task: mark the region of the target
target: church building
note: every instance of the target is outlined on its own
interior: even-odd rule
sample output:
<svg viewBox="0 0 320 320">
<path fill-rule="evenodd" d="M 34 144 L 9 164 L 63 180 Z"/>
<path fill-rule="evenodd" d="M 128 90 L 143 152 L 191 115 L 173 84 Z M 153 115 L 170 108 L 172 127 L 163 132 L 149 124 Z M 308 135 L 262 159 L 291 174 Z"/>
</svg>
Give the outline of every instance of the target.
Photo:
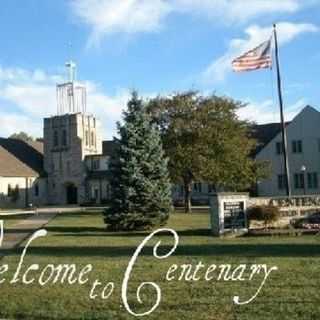
<svg viewBox="0 0 320 320">
<path fill-rule="evenodd" d="M 0 139 L 0 207 L 26 207 L 32 205 L 56 205 L 106 203 L 110 197 L 109 176 L 109 161 L 111 153 L 114 149 L 112 141 L 101 141 L 100 123 L 94 116 L 86 113 L 86 87 L 74 80 L 75 65 L 72 61 L 66 64 L 70 71 L 70 78 L 68 82 L 57 85 L 57 115 L 44 119 L 43 140 L 34 142 L 26 142 L 15 139 Z"/>
</svg>

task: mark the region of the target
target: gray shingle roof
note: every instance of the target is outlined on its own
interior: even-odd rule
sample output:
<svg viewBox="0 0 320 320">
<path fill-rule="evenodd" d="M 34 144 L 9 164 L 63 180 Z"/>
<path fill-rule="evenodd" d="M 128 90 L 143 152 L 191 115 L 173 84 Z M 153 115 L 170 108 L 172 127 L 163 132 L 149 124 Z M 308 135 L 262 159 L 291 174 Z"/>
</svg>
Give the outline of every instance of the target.
<svg viewBox="0 0 320 320">
<path fill-rule="evenodd" d="M 43 144 L 37 141 L 27 142 L 20 140 L 16 139 L 4 138 L 0 138 L 0 176 L 13 176 L 17 177 L 24 176 L 37 176 L 44 175 L 43 164 Z"/>
<path fill-rule="evenodd" d="M 268 123 L 270 124 L 255 125 L 253 126 L 251 131 L 250 133 L 252 138 L 253 138 L 258 141 L 257 142 L 257 147 L 254 153 L 254 155 L 258 154 L 279 132 L 280 134 L 281 128 L 281 124 L 279 123 Z M 290 124 L 290 122 L 287 122 L 286 125 Z"/>
</svg>

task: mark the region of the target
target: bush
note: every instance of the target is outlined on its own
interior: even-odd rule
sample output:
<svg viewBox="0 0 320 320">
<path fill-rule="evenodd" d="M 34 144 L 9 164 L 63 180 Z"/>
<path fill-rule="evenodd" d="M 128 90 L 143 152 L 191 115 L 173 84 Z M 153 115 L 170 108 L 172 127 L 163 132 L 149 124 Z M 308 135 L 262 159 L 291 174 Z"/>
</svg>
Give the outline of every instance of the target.
<svg viewBox="0 0 320 320">
<path fill-rule="evenodd" d="M 262 221 L 264 222 L 265 230 L 271 224 L 276 222 L 279 220 L 280 216 L 280 212 L 278 208 L 278 207 L 273 206 L 270 205 L 266 206 L 259 206 L 253 207 L 248 209 L 248 218 L 249 222 L 254 220 L 257 221 Z"/>
<path fill-rule="evenodd" d="M 299 218 L 292 221 L 292 224 L 294 228 L 301 229 L 320 229 L 320 213 L 318 212 L 317 212 L 305 217 Z"/>
</svg>

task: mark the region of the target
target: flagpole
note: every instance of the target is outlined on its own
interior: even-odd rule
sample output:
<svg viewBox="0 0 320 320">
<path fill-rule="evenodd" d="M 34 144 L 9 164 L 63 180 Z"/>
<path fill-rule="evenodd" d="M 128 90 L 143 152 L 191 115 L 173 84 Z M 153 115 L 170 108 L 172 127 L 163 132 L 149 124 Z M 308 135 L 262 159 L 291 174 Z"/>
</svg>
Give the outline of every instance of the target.
<svg viewBox="0 0 320 320">
<path fill-rule="evenodd" d="M 284 165 L 286 181 L 286 188 L 287 196 L 291 198 L 291 193 L 290 174 L 288 156 L 288 146 L 287 141 L 286 126 L 284 118 L 283 102 L 282 91 L 281 76 L 280 71 L 279 56 L 278 41 L 277 37 L 276 24 L 274 24 L 273 27 L 274 38 L 275 44 L 275 56 L 276 60 L 277 80 L 278 89 L 279 103 L 280 109 L 281 125 L 282 139 L 283 151 Z"/>
</svg>

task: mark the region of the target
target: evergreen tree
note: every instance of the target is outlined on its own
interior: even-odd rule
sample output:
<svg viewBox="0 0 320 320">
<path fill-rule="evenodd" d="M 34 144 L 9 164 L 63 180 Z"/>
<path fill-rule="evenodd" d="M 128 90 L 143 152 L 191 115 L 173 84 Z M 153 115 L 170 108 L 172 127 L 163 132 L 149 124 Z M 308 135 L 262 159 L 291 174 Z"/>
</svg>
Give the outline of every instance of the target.
<svg viewBox="0 0 320 320">
<path fill-rule="evenodd" d="M 171 208 L 171 186 L 169 178 L 168 166 L 168 161 L 165 157 L 159 132 L 151 122 L 150 116 L 147 112 L 144 104 L 138 97 L 137 93 L 133 92 L 131 100 L 128 103 L 127 110 L 124 114 L 124 125 L 118 124 L 119 139 L 115 139 L 117 146 L 115 156 L 112 160 L 111 170 L 112 172 L 111 184 L 112 190 L 112 199 L 109 208 L 105 210 L 105 222 L 110 230 L 142 230 L 164 225 L 168 219 Z"/>
</svg>

